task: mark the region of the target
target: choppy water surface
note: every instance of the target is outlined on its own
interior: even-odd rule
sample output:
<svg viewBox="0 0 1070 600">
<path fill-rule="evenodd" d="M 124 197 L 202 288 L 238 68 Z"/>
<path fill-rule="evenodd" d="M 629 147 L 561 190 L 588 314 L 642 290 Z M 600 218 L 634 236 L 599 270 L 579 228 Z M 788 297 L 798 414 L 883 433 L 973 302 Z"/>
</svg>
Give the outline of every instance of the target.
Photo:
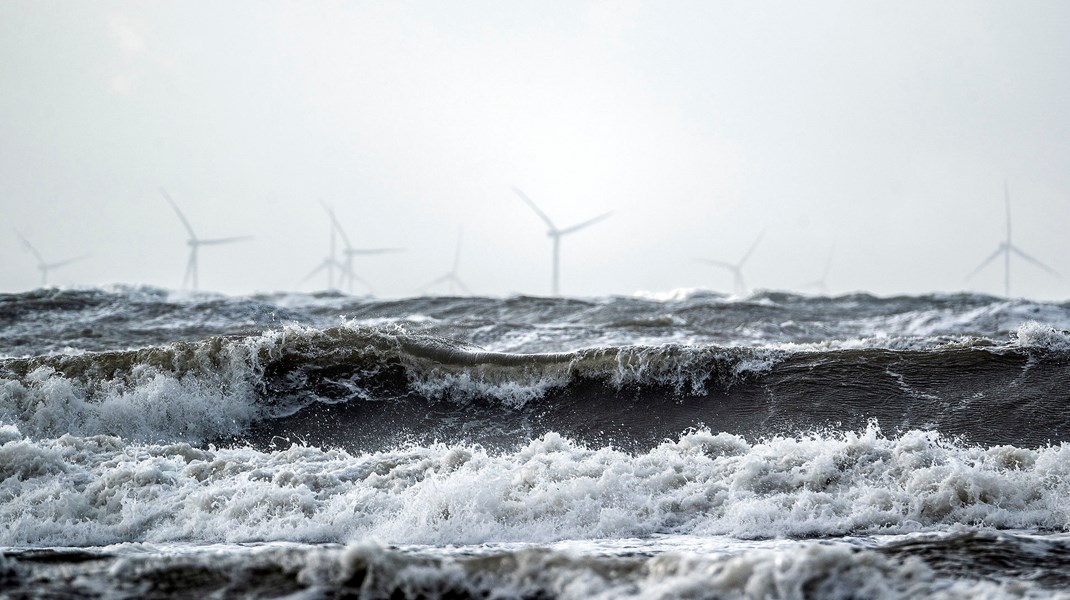
<svg viewBox="0 0 1070 600">
<path fill-rule="evenodd" d="M 829 298 L 763 292 L 741 300 L 703 291 L 607 298 L 416 298 L 388 301 L 329 294 L 234 297 L 178 294 L 150 288 L 39 290 L 0 298 L 0 593 L 13 597 L 284 596 L 610 598 L 1060 597 L 1070 585 L 1070 305 L 968 295 L 879 298 L 862 294 Z"/>
</svg>

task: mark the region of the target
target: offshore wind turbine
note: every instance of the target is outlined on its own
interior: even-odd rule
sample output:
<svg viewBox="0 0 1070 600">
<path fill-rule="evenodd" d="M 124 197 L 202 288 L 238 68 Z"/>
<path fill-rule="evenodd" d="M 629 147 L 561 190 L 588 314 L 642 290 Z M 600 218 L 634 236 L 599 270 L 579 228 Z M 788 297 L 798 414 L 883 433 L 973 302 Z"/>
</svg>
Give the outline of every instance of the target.
<svg viewBox="0 0 1070 600">
<path fill-rule="evenodd" d="M 553 241 L 552 295 L 557 296 L 559 292 L 559 265 L 560 243 L 561 237 L 592 225 L 609 217 L 612 212 L 607 212 L 581 223 L 562 229 L 557 228 L 545 213 L 526 195 L 518 188 L 513 185 L 512 190 L 526 203 L 530 206 L 539 217 L 545 222 L 548 227 L 547 234 Z"/>
<path fill-rule="evenodd" d="M 16 234 L 20 239 L 25 249 L 31 253 L 37 261 L 37 267 L 41 274 L 41 287 L 47 286 L 48 273 L 50 270 L 58 268 L 85 258 L 89 255 L 82 255 L 55 262 L 49 263 L 44 260 L 41 255 L 20 232 L 16 230 Z"/>
<path fill-rule="evenodd" d="M 1030 256 L 1012 243 L 1011 231 L 1011 221 L 1009 188 L 1005 181 L 1006 232 L 1006 239 L 999 245 L 995 251 L 967 276 L 968 280 L 1002 254 L 1004 258 L 1004 282 L 1005 296 L 1010 297 L 1010 257 L 1012 252 L 1028 262 L 1057 277 L 1061 276 L 1056 271 Z"/>
<path fill-rule="evenodd" d="M 465 294 L 471 294 L 470 290 L 461 280 L 458 275 L 459 262 L 463 230 L 461 228 L 458 233 L 458 239 L 452 269 L 444 275 L 432 281 L 421 288 L 421 293 L 432 287 L 441 283 L 448 282 L 450 293 L 455 293 L 455 289 L 458 288 Z"/>
<path fill-rule="evenodd" d="M 765 232 L 762 231 L 749 249 L 738 262 L 734 264 L 722 261 L 707 259 L 695 259 L 700 262 L 724 268 L 732 272 L 733 276 L 733 283 L 736 295 L 741 296 L 746 295 L 748 290 L 743 277 L 742 268 L 754 251 L 760 242 Z"/>
<path fill-rule="evenodd" d="M 160 192 L 172 207 L 185 227 L 189 236 L 186 244 L 191 248 L 182 285 L 184 289 L 198 290 L 198 251 L 201 246 L 219 245 L 252 239 L 252 236 L 243 236 L 209 239 L 198 238 L 190 224 L 175 202 L 165 190 L 161 187 Z"/>
<path fill-rule="evenodd" d="M 329 236 L 329 252 L 328 256 L 324 258 L 322 262 L 302 279 L 298 285 L 303 284 L 318 274 L 322 271 L 326 271 L 327 275 L 327 291 L 335 290 L 335 269 L 342 269 L 342 264 L 336 259 L 336 241 L 337 233 L 332 210 L 324 204 L 324 208 L 331 217 L 331 222 Z"/>
<path fill-rule="evenodd" d="M 827 278 L 830 270 L 835 249 L 834 245 L 830 250 L 820 279 L 804 284 L 804 288 L 816 288 L 820 294 L 828 294 Z"/>
<path fill-rule="evenodd" d="M 368 282 L 357 276 L 353 267 L 353 260 L 354 256 L 373 255 L 400 252 L 402 248 L 354 248 L 332 209 L 325 206 L 332 222 L 332 246 L 331 257 L 333 261 L 334 251 L 334 234 L 337 233 L 343 244 L 342 253 L 345 257 L 343 262 L 333 263 L 340 269 L 339 286 L 345 286 L 348 293 L 352 293 L 353 283 L 358 282 L 372 293 L 372 288 Z"/>
</svg>

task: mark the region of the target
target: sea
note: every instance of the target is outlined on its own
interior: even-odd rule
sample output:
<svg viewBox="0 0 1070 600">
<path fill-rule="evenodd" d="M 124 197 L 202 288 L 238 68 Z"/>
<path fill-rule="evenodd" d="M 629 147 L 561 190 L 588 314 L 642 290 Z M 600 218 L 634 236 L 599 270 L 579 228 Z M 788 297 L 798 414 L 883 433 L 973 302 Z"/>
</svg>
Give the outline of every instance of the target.
<svg viewBox="0 0 1070 600">
<path fill-rule="evenodd" d="M 0 295 L 0 598 L 426 598 L 430 599 L 791 598 L 1070 598 L 1070 304 L 969 294 L 816 296 L 764 291 L 737 298 L 702 289 L 601 297 L 424 297 L 380 299 L 334 293 L 231 296 L 128 286 L 39 290 Z"/>
</svg>

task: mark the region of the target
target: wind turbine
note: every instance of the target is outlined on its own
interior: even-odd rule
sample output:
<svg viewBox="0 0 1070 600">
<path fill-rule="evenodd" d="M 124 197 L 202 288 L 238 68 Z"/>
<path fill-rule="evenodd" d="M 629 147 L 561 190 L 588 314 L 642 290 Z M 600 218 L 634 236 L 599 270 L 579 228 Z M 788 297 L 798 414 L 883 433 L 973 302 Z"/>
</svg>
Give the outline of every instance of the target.
<svg viewBox="0 0 1070 600">
<path fill-rule="evenodd" d="M 198 286 L 198 250 L 201 246 L 218 245 L 252 239 L 252 236 L 243 236 L 209 239 L 201 239 L 196 236 L 190 224 L 177 205 L 166 191 L 161 188 L 160 192 L 172 207 L 185 227 L 189 235 L 187 244 L 190 248 L 190 253 L 182 285 L 185 290 L 189 283 L 188 289 L 197 290 Z"/>
<path fill-rule="evenodd" d="M 331 217 L 329 252 L 328 256 L 300 282 L 299 285 L 308 281 L 322 271 L 326 270 L 328 283 L 327 290 L 335 290 L 335 269 L 342 269 L 342 264 L 336 259 L 336 239 L 337 235 L 333 213 L 329 206 L 323 205 L 325 209 Z"/>
<path fill-rule="evenodd" d="M 831 267 L 835 246 L 830 249 L 825 266 L 820 279 L 804 284 L 804 288 L 816 288 L 820 294 L 828 294 L 827 278 Z"/>
<path fill-rule="evenodd" d="M 41 287 L 47 286 L 47 279 L 49 270 L 58 268 L 85 258 L 89 255 L 82 255 L 51 263 L 47 263 L 38 252 L 21 233 L 16 230 L 16 234 L 20 239 L 23 245 L 37 260 L 37 267 L 41 274 Z"/>
<path fill-rule="evenodd" d="M 581 223 L 562 229 L 558 229 L 544 212 L 527 196 L 517 187 L 513 186 L 512 190 L 526 203 L 530 206 L 539 217 L 545 222 L 548 227 L 547 235 L 553 239 L 552 295 L 557 296 L 559 292 L 559 265 L 560 243 L 561 237 L 592 225 L 609 217 L 612 212 L 607 212 Z"/>
<path fill-rule="evenodd" d="M 466 294 L 471 294 L 470 290 L 461 280 L 457 274 L 458 272 L 460 254 L 463 229 L 459 229 L 458 238 L 453 265 L 451 271 L 444 275 L 432 281 L 421 288 L 421 293 L 434 286 L 441 283 L 449 282 L 449 289 L 450 293 L 455 293 L 455 289 L 458 288 Z"/>
<path fill-rule="evenodd" d="M 337 267 L 340 271 L 337 285 L 346 287 L 348 292 L 352 293 L 353 283 L 358 282 L 371 292 L 372 288 L 368 282 L 357 276 L 353 267 L 353 257 L 364 255 L 374 255 L 397 252 L 401 252 L 401 248 L 371 248 L 361 249 L 352 247 L 349 239 L 333 211 L 325 205 L 324 207 L 327 211 L 331 221 L 331 254 L 318 269 L 308 276 L 310 277 L 320 270 L 328 268 L 329 278 L 333 279 L 333 269 Z M 340 237 L 343 244 L 342 253 L 344 257 L 344 262 L 340 262 L 335 259 L 335 234 Z"/>
<path fill-rule="evenodd" d="M 1005 296 L 1010 297 L 1010 257 L 1012 252 L 1028 262 L 1057 277 L 1061 276 L 1057 272 L 1027 254 L 1011 242 L 1011 221 L 1009 188 L 1005 181 L 1006 230 L 1006 240 L 999 245 L 995 251 L 967 276 L 967 281 L 1001 254 L 1004 256 L 1004 278 Z"/>
<path fill-rule="evenodd" d="M 758 236 L 750 248 L 738 262 L 734 264 L 723 261 L 712 260 L 708 259 L 695 259 L 704 263 L 724 268 L 732 272 L 733 276 L 733 282 L 736 295 L 741 296 L 746 295 L 748 291 L 742 273 L 742 268 L 745 263 L 752 254 L 760 242 L 765 232 L 763 231 Z"/>
</svg>

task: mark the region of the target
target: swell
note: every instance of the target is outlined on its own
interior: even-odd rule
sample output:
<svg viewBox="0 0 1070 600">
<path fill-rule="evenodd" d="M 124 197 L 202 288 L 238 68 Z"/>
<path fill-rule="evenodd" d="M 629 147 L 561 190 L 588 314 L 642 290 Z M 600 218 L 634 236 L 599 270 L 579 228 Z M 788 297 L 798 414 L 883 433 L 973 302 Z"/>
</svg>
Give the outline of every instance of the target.
<svg viewBox="0 0 1070 600">
<path fill-rule="evenodd" d="M 693 426 L 754 437 L 827 428 L 856 430 L 875 418 L 887 429 L 932 429 L 976 443 L 1034 446 L 1070 440 L 1070 353 L 1063 349 L 1066 335 L 1043 327 L 1025 328 L 1017 346 L 956 345 L 933 350 L 857 349 L 797 352 L 711 346 L 624 346 L 539 354 L 491 353 L 437 337 L 351 325 L 325 329 L 290 327 L 256 336 L 229 336 L 129 351 L 8 359 L 0 362 L 0 417 L 32 436 L 111 434 L 142 441 L 234 442 L 266 447 L 291 441 L 369 451 L 408 442 L 463 441 L 507 447 L 553 430 L 589 442 L 648 448 Z"/>
<path fill-rule="evenodd" d="M 210 294 L 169 292 L 158 288 L 118 286 L 104 289 L 44 289 L 18 294 L 0 294 L 0 357 L 79 351 L 105 351 L 201 340 L 214 335 L 251 335 L 292 322 L 322 329 L 337 325 L 340 317 L 366 325 L 402 325 L 409 331 L 434 335 L 505 352 L 539 353 L 590 347 L 677 343 L 691 345 L 774 347 L 785 344 L 809 344 L 827 347 L 880 347 L 929 350 L 948 341 L 983 337 L 999 345 L 1024 321 L 1039 320 L 1062 329 L 1070 328 L 1070 303 L 1048 303 L 965 294 L 882 297 L 860 294 L 831 297 L 812 297 L 780 292 L 761 292 L 745 298 L 729 299 L 714 293 L 694 291 L 661 297 L 622 296 L 590 299 L 525 297 L 420 297 L 386 300 L 329 293 L 312 294 L 280 293 L 233 297 Z"/>
</svg>

